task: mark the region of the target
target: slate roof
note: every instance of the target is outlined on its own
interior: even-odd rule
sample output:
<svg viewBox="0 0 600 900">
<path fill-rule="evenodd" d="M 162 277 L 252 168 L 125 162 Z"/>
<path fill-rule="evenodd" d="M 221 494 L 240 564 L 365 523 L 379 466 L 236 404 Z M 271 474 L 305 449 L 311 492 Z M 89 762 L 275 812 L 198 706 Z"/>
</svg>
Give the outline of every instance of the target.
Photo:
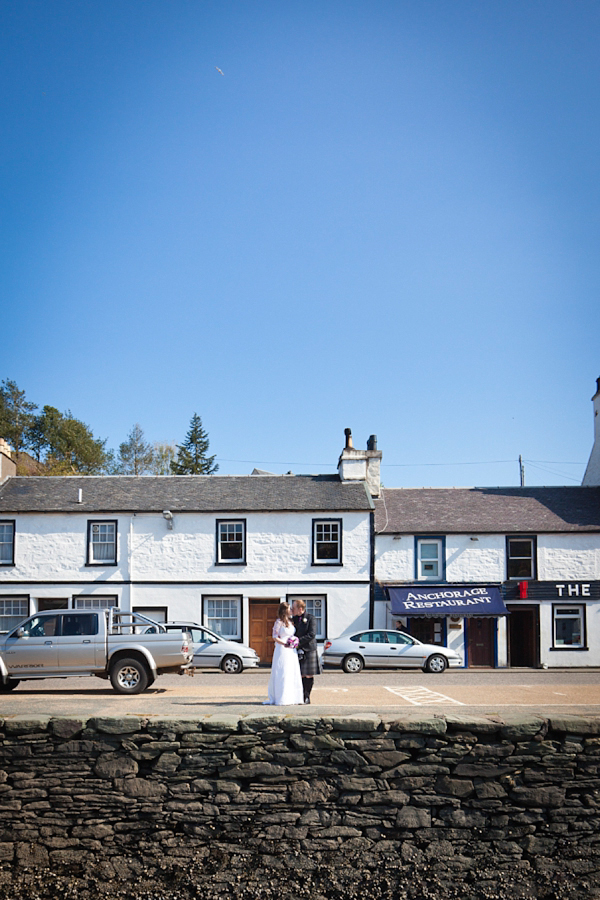
<svg viewBox="0 0 600 900">
<path fill-rule="evenodd" d="M 560 487 L 443 489 L 439 488 L 405 489 L 384 489 L 380 498 L 376 500 L 375 532 L 410 534 L 493 533 L 600 532 L 600 487 Z"/>
<path fill-rule="evenodd" d="M 34 512 L 124 513 L 170 510 L 175 512 L 217 512 L 302 511 L 323 512 L 368 511 L 374 507 L 363 482 L 343 483 L 337 475 L 260 476 L 28 476 L 9 477 L 0 487 L 0 514 Z M 78 502 L 78 490 L 82 489 L 82 503 Z"/>
</svg>

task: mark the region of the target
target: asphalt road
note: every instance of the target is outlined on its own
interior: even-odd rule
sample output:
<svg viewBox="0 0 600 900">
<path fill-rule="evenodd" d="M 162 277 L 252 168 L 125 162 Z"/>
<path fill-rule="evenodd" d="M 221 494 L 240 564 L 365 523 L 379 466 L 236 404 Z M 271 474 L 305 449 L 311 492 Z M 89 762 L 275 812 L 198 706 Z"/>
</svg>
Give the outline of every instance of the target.
<svg viewBox="0 0 600 900">
<path fill-rule="evenodd" d="M 411 711 L 482 713 L 501 716 L 510 712 L 600 715 L 600 670 L 532 670 L 528 669 L 447 671 L 441 675 L 395 670 L 373 670 L 352 676 L 328 668 L 315 682 L 311 705 L 303 711 L 325 715 L 370 711 L 386 714 Z M 133 714 L 146 716 L 161 715 L 193 716 L 227 712 L 246 715 L 261 710 L 267 695 L 268 669 L 246 670 L 242 675 L 225 675 L 215 669 L 191 676 L 161 676 L 147 692 L 131 697 L 116 694 L 107 682 L 94 678 L 73 678 L 23 682 L 13 692 L 0 694 L 0 717 L 37 714 L 95 716 Z M 279 708 L 297 712 L 298 707 Z"/>
</svg>

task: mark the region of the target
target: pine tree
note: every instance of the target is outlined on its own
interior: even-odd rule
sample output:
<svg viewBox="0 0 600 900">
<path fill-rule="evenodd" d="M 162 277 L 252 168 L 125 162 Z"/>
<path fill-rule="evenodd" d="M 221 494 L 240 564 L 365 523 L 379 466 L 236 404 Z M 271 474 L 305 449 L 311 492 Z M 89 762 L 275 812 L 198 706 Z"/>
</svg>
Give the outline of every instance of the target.
<svg viewBox="0 0 600 900">
<path fill-rule="evenodd" d="M 219 467 L 214 462 L 215 456 L 206 456 L 209 446 L 208 436 L 203 428 L 201 419 L 195 412 L 191 420 L 190 427 L 185 440 L 182 445 L 177 445 L 177 459 L 171 463 L 171 470 L 174 475 L 208 475 L 216 473 Z"/>
<path fill-rule="evenodd" d="M 145 442 L 143 429 L 137 422 L 129 434 L 126 442 L 120 444 L 116 469 L 119 474 L 130 475 L 141 475 L 152 471 L 154 452 L 152 446 Z"/>
</svg>

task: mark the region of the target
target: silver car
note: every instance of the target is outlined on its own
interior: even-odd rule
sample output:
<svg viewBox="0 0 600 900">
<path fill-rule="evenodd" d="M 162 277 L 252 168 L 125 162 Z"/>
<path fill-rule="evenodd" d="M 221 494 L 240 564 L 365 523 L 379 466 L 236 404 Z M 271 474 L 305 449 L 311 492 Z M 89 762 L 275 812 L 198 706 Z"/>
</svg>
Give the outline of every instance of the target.
<svg viewBox="0 0 600 900">
<path fill-rule="evenodd" d="M 341 666 L 346 673 L 358 673 L 365 667 L 377 667 L 420 668 L 426 672 L 441 673 L 448 667 L 460 667 L 462 663 L 458 653 L 446 647 L 423 643 L 403 632 L 392 630 L 376 630 L 372 629 L 349 635 L 343 635 L 333 640 L 325 642 L 322 662 Z"/>
<path fill-rule="evenodd" d="M 224 672 L 230 674 L 239 674 L 246 668 L 259 667 L 260 659 L 253 649 L 241 643 L 223 638 L 205 627 L 192 622 L 169 622 L 161 624 L 169 631 L 184 631 L 190 634 L 193 644 L 193 654 L 192 666 L 198 668 L 219 668 Z"/>
</svg>

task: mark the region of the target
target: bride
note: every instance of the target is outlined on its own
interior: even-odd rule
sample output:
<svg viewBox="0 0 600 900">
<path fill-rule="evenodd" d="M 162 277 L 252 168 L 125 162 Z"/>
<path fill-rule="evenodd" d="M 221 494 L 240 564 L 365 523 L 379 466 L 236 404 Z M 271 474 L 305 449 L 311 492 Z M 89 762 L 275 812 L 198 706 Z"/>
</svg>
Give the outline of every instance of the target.
<svg viewBox="0 0 600 900">
<path fill-rule="evenodd" d="M 268 686 L 268 705 L 288 705 L 303 704 L 303 689 L 297 650 L 297 641 L 294 637 L 295 633 L 295 628 L 291 621 L 290 605 L 286 602 L 282 602 L 279 607 L 277 618 L 273 627 L 272 635 L 275 641 L 275 645 L 270 678 Z"/>
</svg>

